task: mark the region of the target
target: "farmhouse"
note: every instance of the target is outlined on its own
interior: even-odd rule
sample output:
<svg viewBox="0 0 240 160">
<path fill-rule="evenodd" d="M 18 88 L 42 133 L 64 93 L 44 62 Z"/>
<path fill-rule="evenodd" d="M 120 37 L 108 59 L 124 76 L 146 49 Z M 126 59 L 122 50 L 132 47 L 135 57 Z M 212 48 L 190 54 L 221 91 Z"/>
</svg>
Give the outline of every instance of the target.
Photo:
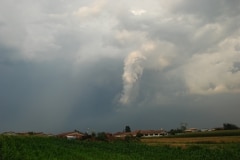
<svg viewBox="0 0 240 160">
<path fill-rule="evenodd" d="M 190 128 L 188 129 L 187 129 L 183 132 L 198 132 L 200 131 L 196 128 Z"/>
<path fill-rule="evenodd" d="M 84 134 L 78 131 L 72 131 L 74 132 L 70 132 L 62 133 L 56 136 L 63 138 L 72 139 L 83 139 L 81 138 L 85 135 Z"/>
<path fill-rule="evenodd" d="M 132 132 L 118 132 L 112 135 L 115 137 L 119 138 L 123 138 L 127 136 L 131 136 L 136 137 L 138 134 L 142 136 L 143 137 L 156 137 L 165 136 L 169 134 L 165 131 L 161 129 L 162 130 L 136 130 Z"/>
<path fill-rule="evenodd" d="M 138 132 L 143 135 L 141 136 L 143 137 L 155 137 L 166 136 L 168 133 L 166 131 L 162 130 L 143 130 Z"/>
<path fill-rule="evenodd" d="M 133 136 L 132 132 L 116 132 L 118 133 L 114 133 L 113 136 L 117 138 L 123 138 L 127 136 Z"/>
<path fill-rule="evenodd" d="M 9 136 L 13 136 L 17 135 L 17 133 L 10 131 L 9 132 L 5 132 L 1 134 L 4 135 Z"/>
</svg>

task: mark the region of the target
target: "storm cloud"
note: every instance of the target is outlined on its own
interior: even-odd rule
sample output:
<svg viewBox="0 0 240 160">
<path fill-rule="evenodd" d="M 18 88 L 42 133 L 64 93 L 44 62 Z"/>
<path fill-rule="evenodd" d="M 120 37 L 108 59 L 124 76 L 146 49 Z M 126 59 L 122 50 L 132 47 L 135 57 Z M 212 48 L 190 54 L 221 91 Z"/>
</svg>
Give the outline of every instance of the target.
<svg viewBox="0 0 240 160">
<path fill-rule="evenodd" d="M 190 126 L 198 128 L 217 127 L 226 122 L 238 125 L 240 120 L 238 113 L 240 101 L 240 2 L 236 0 L 221 0 L 205 1 L 178 0 L 160 1 L 156 0 L 130 1 L 122 0 L 117 2 L 109 0 L 51 1 L 35 1 L 23 0 L 19 2 L 12 0 L 2 0 L 0 6 L 0 132 L 9 131 L 40 131 L 57 133 L 63 131 L 77 129 L 83 131 L 90 129 L 96 131 L 121 131 L 127 124 L 133 129 L 157 129 L 162 128 L 169 129 L 179 127 L 180 122 L 187 122 Z"/>
</svg>

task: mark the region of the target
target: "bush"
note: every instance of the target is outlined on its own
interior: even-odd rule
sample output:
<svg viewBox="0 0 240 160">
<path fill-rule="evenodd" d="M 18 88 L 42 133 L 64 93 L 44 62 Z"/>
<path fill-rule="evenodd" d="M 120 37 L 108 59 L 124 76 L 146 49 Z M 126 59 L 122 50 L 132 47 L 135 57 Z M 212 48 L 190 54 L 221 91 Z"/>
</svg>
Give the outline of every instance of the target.
<svg viewBox="0 0 240 160">
<path fill-rule="evenodd" d="M 102 141 L 107 141 L 108 140 L 107 136 L 105 132 L 99 132 L 97 135 L 96 139 Z"/>
<path fill-rule="evenodd" d="M 237 125 L 228 123 L 224 123 L 223 126 L 224 130 L 230 130 L 239 129 L 239 127 Z"/>
</svg>

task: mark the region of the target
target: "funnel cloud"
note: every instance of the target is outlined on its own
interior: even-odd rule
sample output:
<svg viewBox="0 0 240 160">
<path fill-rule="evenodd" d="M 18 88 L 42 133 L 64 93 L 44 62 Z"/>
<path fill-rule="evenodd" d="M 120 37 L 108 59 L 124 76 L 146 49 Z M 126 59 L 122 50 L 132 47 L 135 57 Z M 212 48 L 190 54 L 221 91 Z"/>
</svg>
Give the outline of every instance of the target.
<svg viewBox="0 0 240 160">
<path fill-rule="evenodd" d="M 135 52 L 131 52 L 127 57 L 124 62 L 124 72 L 122 76 L 123 82 L 123 89 L 120 101 L 122 104 L 126 104 L 130 101 L 133 88 L 134 84 L 141 78 L 143 71 L 143 67 L 141 63 L 142 61 L 146 59 L 140 52 L 136 51 Z"/>
</svg>

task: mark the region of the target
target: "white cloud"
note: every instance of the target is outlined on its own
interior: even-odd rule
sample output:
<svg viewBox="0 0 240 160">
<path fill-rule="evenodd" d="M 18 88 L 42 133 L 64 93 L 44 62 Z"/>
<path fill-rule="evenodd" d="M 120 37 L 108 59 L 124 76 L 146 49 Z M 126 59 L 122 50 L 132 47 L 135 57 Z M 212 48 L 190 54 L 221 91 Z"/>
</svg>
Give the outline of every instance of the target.
<svg viewBox="0 0 240 160">
<path fill-rule="evenodd" d="M 185 71 L 184 77 L 185 75 L 186 84 L 188 87 L 190 93 L 195 94 L 212 94 L 227 93 L 231 93 L 240 92 L 240 72 L 237 66 L 234 69 L 234 64 L 238 64 L 240 61 L 239 56 L 240 58 L 240 52 L 235 49 L 235 46 L 239 45 L 240 41 L 240 37 L 233 36 L 226 39 L 217 45 L 217 47 L 214 52 L 193 55 L 188 61 L 188 63 L 185 67 Z"/>
<path fill-rule="evenodd" d="M 140 16 L 145 13 L 146 13 L 146 10 L 142 9 L 138 9 L 140 10 L 131 10 L 131 12 L 133 15 Z"/>
<path fill-rule="evenodd" d="M 91 4 L 92 5 L 80 7 L 77 11 L 73 12 L 73 15 L 78 16 L 83 18 L 85 17 L 89 17 L 96 16 L 102 12 L 106 3 L 106 1 L 104 0 L 95 0 L 97 1 L 93 1 L 95 2 Z"/>
</svg>

